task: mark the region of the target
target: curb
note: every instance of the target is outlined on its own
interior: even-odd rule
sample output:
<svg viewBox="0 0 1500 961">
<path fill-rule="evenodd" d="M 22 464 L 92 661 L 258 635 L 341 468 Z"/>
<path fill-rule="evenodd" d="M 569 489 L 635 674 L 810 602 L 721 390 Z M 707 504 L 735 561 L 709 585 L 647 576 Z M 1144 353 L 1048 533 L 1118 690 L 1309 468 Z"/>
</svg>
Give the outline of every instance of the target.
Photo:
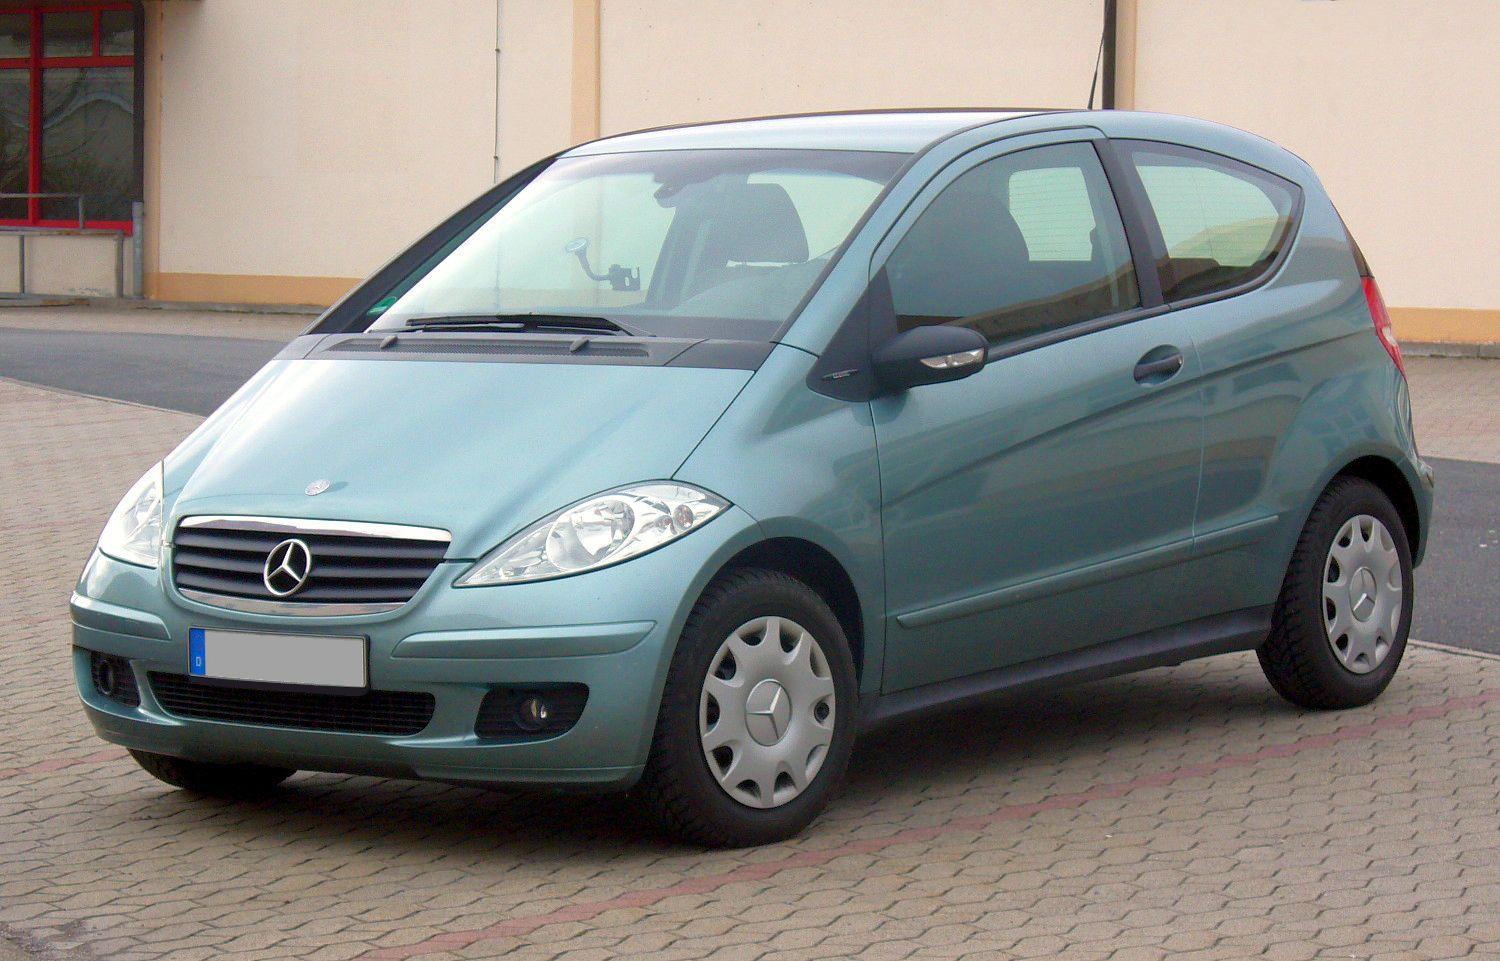
<svg viewBox="0 0 1500 961">
<path fill-rule="evenodd" d="M 1402 341 L 1401 348 L 1403 355 L 1421 357 L 1466 358 L 1500 359 L 1500 342 L 1472 343 L 1411 341 Z"/>
<path fill-rule="evenodd" d="M 1485 660 L 1500 661 L 1500 655 L 1476 649 L 1466 648 L 1435 642 L 1424 641 L 1409 637 L 1409 645 L 1425 648 L 1451 655 L 1469 657 Z"/>
<path fill-rule="evenodd" d="M 105 297 L 26 295 L 0 294 L 0 307 L 88 307 L 124 310 L 184 311 L 271 315 L 319 316 L 326 311 L 326 307 L 314 305 L 279 304 L 245 304 L 214 302 L 187 302 Z"/>
</svg>

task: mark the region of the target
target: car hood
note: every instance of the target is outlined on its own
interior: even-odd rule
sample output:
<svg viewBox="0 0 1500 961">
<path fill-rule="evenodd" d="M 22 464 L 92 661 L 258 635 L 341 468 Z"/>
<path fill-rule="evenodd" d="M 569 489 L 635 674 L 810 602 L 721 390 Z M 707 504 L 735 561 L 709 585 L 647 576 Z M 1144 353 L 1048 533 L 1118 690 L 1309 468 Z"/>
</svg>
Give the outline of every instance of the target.
<svg viewBox="0 0 1500 961">
<path fill-rule="evenodd" d="M 395 523 L 442 528 L 453 535 L 450 559 L 477 558 L 530 522 L 592 494 L 634 482 L 670 478 L 751 376 L 749 371 L 695 368 L 511 363 L 296 359 L 272 361 L 169 456 L 165 467 L 170 529 L 188 515 L 232 514 Z M 327 491 L 313 496 L 305 493 L 314 481 L 328 481 Z"/>
</svg>

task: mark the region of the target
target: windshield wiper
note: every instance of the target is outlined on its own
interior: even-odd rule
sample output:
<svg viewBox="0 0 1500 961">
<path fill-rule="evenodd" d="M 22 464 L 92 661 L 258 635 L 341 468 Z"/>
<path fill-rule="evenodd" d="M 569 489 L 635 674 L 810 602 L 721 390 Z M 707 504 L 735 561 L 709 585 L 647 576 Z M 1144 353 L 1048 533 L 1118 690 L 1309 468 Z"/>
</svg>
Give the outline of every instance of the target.
<svg viewBox="0 0 1500 961">
<path fill-rule="evenodd" d="M 513 332 L 554 332 L 637 336 L 641 337 L 652 336 L 647 332 L 603 317 L 593 316 L 535 313 L 513 313 L 509 314 L 472 314 L 423 316 L 406 319 L 406 326 L 391 332 L 407 332 L 424 330 L 491 329 Z"/>
</svg>

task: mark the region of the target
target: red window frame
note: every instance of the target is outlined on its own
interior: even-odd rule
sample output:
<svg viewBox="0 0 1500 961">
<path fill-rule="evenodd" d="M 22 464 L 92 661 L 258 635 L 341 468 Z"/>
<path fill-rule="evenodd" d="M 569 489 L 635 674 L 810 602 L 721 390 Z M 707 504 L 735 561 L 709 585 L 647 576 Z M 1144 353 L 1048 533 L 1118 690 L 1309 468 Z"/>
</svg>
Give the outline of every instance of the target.
<svg viewBox="0 0 1500 961">
<path fill-rule="evenodd" d="M 31 21 L 29 56 L 20 58 L 0 58 L 0 70 L 26 69 L 30 71 L 30 104 L 28 134 L 28 168 L 27 193 L 40 193 L 42 189 L 42 106 L 43 72 L 50 68 L 127 67 L 138 69 L 135 55 L 106 56 L 101 53 L 101 13 L 108 11 L 133 12 L 133 4 L 125 0 L 115 2 L 87 2 L 0 9 L 5 14 L 28 14 Z M 92 52 L 89 56 L 49 57 L 43 55 L 43 16 L 48 13 L 92 13 Z M 27 218 L 23 219 L 0 219 L 0 226 L 77 227 L 77 220 L 46 220 L 41 217 L 42 200 L 34 198 L 28 200 Z M 85 220 L 86 228 L 123 230 L 129 234 L 132 229 L 131 221 Z"/>
</svg>

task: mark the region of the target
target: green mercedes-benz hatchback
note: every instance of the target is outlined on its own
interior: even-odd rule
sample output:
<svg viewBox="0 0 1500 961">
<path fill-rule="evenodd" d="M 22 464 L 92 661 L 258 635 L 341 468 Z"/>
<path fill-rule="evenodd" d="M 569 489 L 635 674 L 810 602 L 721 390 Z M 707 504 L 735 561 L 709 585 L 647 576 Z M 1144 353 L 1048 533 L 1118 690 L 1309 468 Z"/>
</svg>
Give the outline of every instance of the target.
<svg viewBox="0 0 1500 961">
<path fill-rule="evenodd" d="M 1297 157 L 1249 134 L 1200 121 L 1135 113 L 923 111 L 787 117 L 656 130 L 603 139 L 538 162 L 465 207 L 335 305 L 130 490 L 110 519 L 71 599 L 76 682 L 92 725 L 164 782 L 209 795 L 265 791 L 298 769 L 523 786 L 626 790 L 674 834 L 707 845 L 747 845 L 787 838 L 810 823 L 837 789 L 860 731 L 897 718 L 1025 687 L 1081 681 L 1227 652 L 1255 650 L 1274 689 L 1304 708 L 1358 707 L 1384 690 L 1402 658 L 1431 508 L 1432 473 L 1415 450 L 1402 359 L 1374 278 L 1314 173 Z"/>
</svg>

